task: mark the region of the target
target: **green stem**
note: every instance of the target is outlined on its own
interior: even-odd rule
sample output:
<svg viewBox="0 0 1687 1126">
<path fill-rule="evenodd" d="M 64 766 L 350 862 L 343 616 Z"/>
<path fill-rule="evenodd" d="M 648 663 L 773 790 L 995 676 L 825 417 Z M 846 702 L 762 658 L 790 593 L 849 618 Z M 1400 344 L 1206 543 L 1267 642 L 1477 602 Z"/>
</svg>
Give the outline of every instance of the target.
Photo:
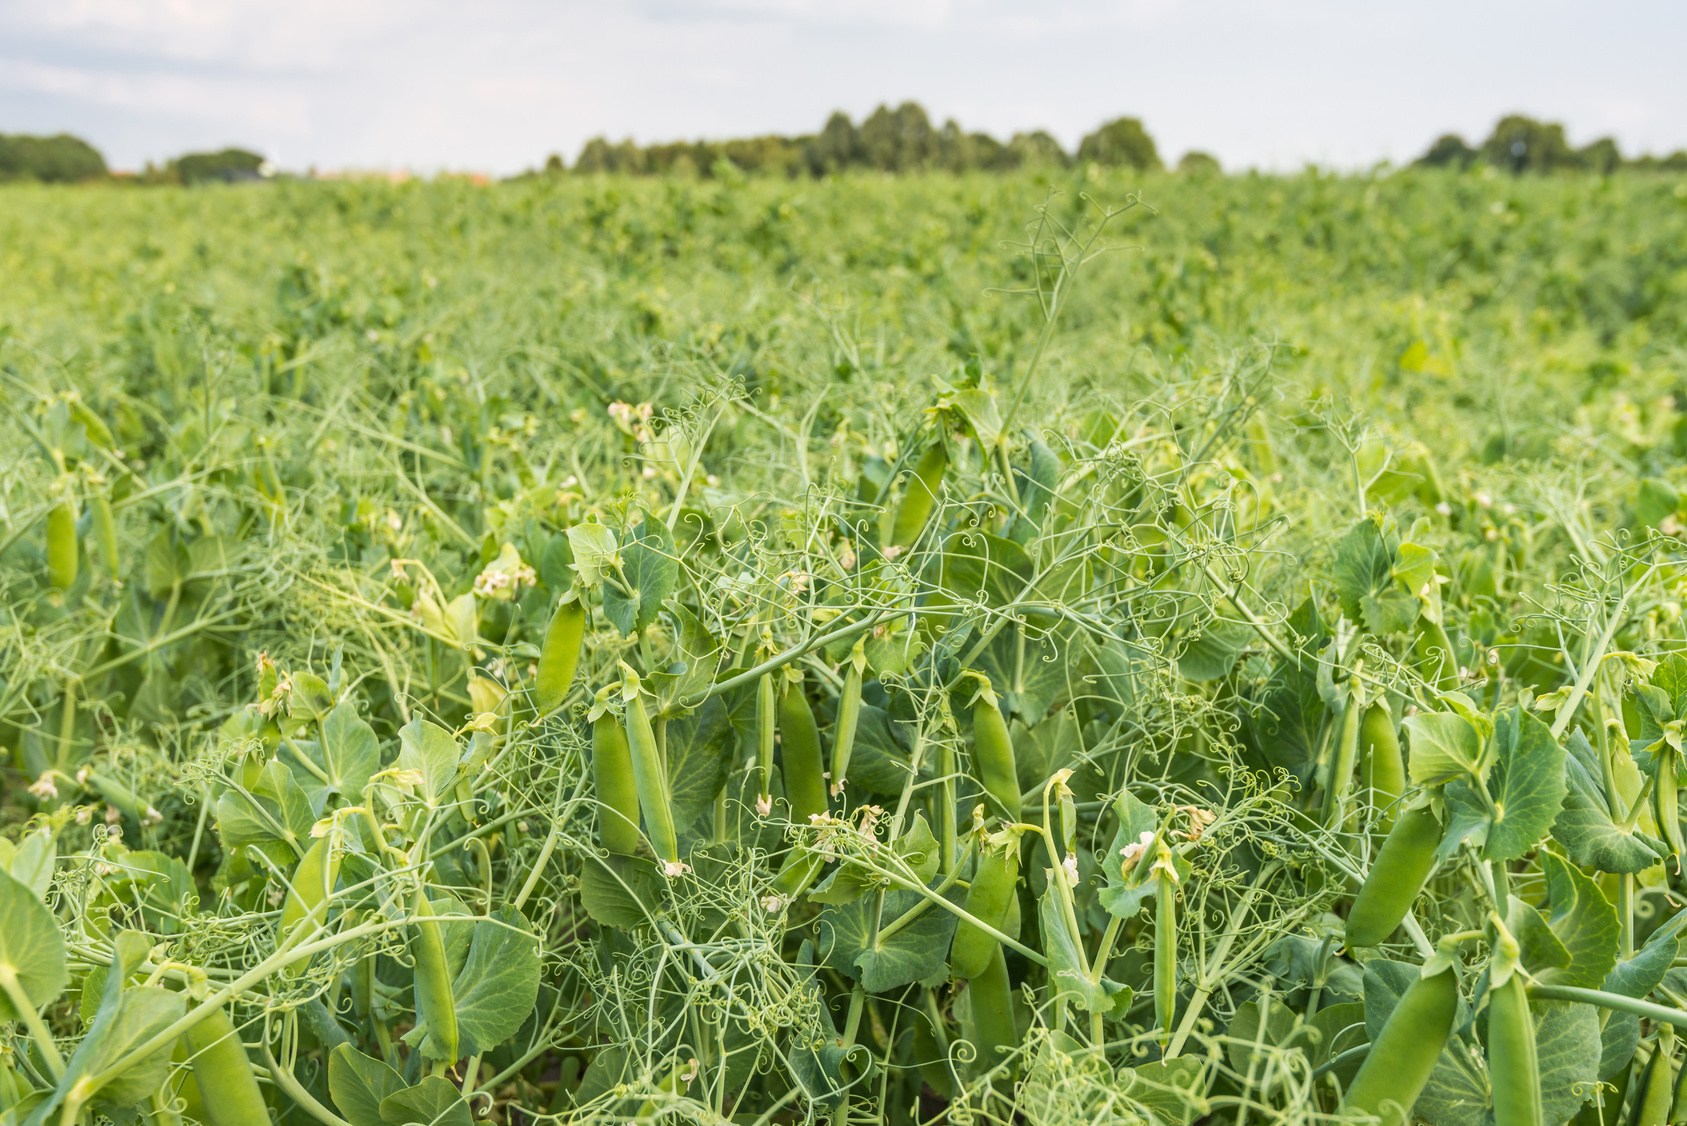
<svg viewBox="0 0 1687 1126">
<path fill-rule="evenodd" d="M 1597 989 L 1547 984 L 1532 984 L 1528 991 L 1531 996 L 1543 999 L 1593 1004 L 1601 1007 L 1630 1013 L 1646 1019 L 1687 1030 L 1687 1011 Z"/>
</svg>

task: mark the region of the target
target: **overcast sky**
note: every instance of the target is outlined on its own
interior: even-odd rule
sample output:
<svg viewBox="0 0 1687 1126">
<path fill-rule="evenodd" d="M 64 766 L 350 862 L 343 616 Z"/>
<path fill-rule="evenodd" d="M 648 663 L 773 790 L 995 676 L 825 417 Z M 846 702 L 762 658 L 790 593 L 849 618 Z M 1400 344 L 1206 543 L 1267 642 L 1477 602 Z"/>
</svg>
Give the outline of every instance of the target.
<svg viewBox="0 0 1687 1126">
<path fill-rule="evenodd" d="M 283 166 L 453 168 L 513 173 L 559 151 L 571 160 L 587 138 L 600 133 L 642 141 L 815 131 L 834 107 L 860 118 L 880 101 L 920 100 L 933 117 L 1000 134 L 1044 126 L 1069 146 L 1104 118 L 1140 115 L 1168 157 L 1203 147 L 1230 164 L 1288 168 L 1308 162 L 1349 167 L 1413 157 L 1446 129 L 1479 138 L 1499 115 L 1514 109 L 1566 122 L 1573 143 L 1615 134 L 1626 151 L 1687 149 L 1687 3 L 1682 0 L 1415 0 L 1384 5 L 1364 0 L 488 0 L 0 0 L 0 132 L 75 132 L 94 143 L 118 169 L 226 143 L 261 149 Z"/>
</svg>

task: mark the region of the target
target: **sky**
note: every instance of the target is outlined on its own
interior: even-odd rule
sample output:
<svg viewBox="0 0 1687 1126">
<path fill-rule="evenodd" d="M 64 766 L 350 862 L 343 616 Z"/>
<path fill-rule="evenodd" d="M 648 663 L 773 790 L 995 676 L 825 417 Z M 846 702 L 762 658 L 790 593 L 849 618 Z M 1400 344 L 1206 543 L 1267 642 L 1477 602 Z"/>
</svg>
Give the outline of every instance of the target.
<svg viewBox="0 0 1687 1126">
<path fill-rule="evenodd" d="M 570 161 L 594 134 L 654 141 L 816 131 L 834 108 L 860 119 L 880 102 L 920 101 L 934 119 L 999 134 L 1044 127 L 1069 147 L 1104 119 L 1140 116 L 1169 159 L 1193 147 L 1217 154 L 1228 166 L 1357 168 L 1412 159 L 1446 130 L 1479 139 L 1501 114 L 1516 111 L 1563 122 L 1576 145 L 1609 133 L 1629 152 L 1687 149 L 1687 3 L 1682 0 L 1423 0 L 1386 4 L 1358 0 L 568 0 L 0 0 L 0 132 L 75 132 L 101 149 L 115 169 L 233 143 L 263 152 L 283 168 L 521 171 L 557 151 Z"/>
</svg>

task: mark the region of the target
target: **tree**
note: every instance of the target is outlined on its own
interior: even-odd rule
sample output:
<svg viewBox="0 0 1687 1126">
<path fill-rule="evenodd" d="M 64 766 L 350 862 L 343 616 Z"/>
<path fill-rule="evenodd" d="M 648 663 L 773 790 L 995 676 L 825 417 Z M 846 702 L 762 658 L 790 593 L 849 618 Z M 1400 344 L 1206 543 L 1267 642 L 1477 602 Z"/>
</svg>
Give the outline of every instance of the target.
<svg viewBox="0 0 1687 1126">
<path fill-rule="evenodd" d="M 1212 154 L 1199 150 L 1190 150 L 1181 157 L 1176 168 L 1180 174 L 1203 175 L 1218 175 L 1222 173 L 1221 162 Z"/>
<path fill-rule="evenodd" d="M 1565 137 L 1563 125 L 1538 121 L 1522 115 L 1510 115 L 1501 119 L 1479 149 L 1481 158 L 1487 163 L 1510 171 L 1514 174 L 1550 172 L 1576 166 L 1575 155 Z"/>
<path fill-rule="evenodd" d="M 265 160 L 260 154 L 236 148 L 229 148 L 213 152 L 186 154 L 171 162 L 181 182 L 189 185 L 217 181 L 227 182 L 258 177 Z"/>
<path fill-rule="evenodd" d="M 546 159 L 543 170 L 547 176 L 559 176 L 567 170 L 561 154 L 552 153 Z"/>
<path fill-rule="evenodd" d="M 808 162 L 814 175 L 834 174 L 861 162 L 860 143 L 856 128 L 849 116 L 841 111 L 835 111 L 828 119 L 821 131 L 814 139 L 808 151 Z"/>
<path fill-rule="evenodd" d="M 1443 167 L 1461 169 L 1467 168 L 1476 158 L 1477 152 L 1458 134 L 1446 133 L 1437 138 L 1425 153 L 1414 162 L 1417 166 L 1428 167 Z"/>
<path fill-rule="evenodd" d="M 858 136 L 864 161 L 870 167 L 893 172 L 920 170 L 935 165 L 939 147 L 938 137 L 925 110 L 917 103 L 909 101 L 892 110 L 886 105 L 879 106 L 861 125 Z"/>
<path fill-rule="evenodd" d="M 1111 166 L 1127 166 L 1140 170 L 1158 170 L 1163 166 L 1154 141 L 1137 118 L 1124 117 L 1111 120 L 1083 138 L 1078 149 L 1078 161 Z"/>
<path fill-rule="evenodd" d="M 1062 167 L 1069 163 L 1069 156 L 1057 140 L 1046 131 L 1037 130 L 1027 133 L 1023 132 L 1014 134 L 1007 147 L 1015 155 L 1018 166 L 1035 167 L 1045 166 Z"/>
<path fill-rule="evenodd" d="M 1624 162 L 1619 146 L 1613 138 L 1606 137 L 1595 140 L 1576 152 L 1576 164 L 1584 170 L 1606 175 L 1616 171 Z"/>
<path fill-rule="evenodd" d="M 47 137 L 0 134 L 0 180 L 31 180 L 62 183 L 87 181 L 104 177 L 109 173 L 103 156 L 87 142 L 65 133 Z"/>
</svg>

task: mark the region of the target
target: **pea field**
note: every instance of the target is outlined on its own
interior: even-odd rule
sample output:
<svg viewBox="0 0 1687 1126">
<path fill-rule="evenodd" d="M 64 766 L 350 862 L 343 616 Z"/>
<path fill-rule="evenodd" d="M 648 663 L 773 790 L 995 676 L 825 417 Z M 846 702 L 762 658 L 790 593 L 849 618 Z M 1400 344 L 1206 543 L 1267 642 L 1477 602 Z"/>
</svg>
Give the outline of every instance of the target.
<svg viewBox="0 0 1687 1126">
<path fill-rule="evenodd" d="M 0 1122 L 41 1126 L 924 1123 L 1541 1125 L 1687 1122 L 1687 841 L 1687 179 L 1659 173 L 1534 177 L 1418 170 L 1372 175 L 1143 174 L 1090 170 L 807 180 L 559 177 L 498 184 L 299 182 L 189 189 L 6 187 L 0 208 Z"/>
</svg>

